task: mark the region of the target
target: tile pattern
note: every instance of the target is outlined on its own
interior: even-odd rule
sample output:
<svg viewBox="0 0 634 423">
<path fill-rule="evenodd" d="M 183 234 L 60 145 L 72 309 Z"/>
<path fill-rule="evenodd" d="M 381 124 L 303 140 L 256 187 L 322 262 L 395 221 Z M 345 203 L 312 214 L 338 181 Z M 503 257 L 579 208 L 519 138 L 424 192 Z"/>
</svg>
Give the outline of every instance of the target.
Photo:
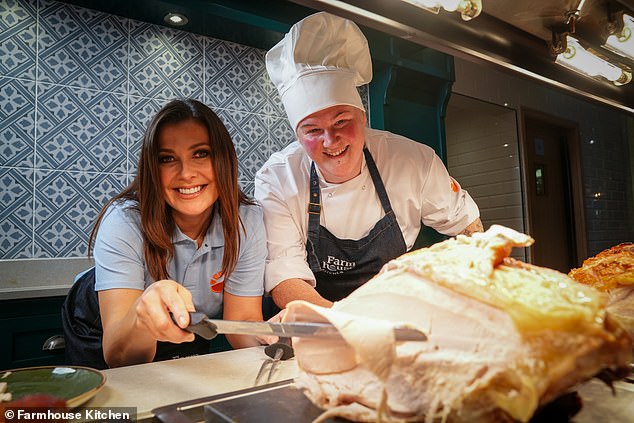
<svg viewBox="0 0 634 423">
<path fill-rule="evenodd" d="M 1 0 L 0 5 L 0 200 L 0 260 L 39 258 L 84 257 L 87 252 L 87 242 L 95 218 L 105 202 L 124 187 L 135 176 L 141 140 L 147 123 L 166 101 L 175 97 L 192 97 L 209 104 L 224 122 L 232 135 L 239 159 L 239 184 L 247 194 L 253 195 L 253 176 L 272 152 L 282 149 L 296 138 L 286 119 L 279 96 L 266 71 L 263 50 L 137 21 L 51 0 Z"/>
<path fill-rule="evenodd" d="M 110 91 L 125 92 L 127 64 L 127 20 L 88 9 L 47 0 L 40 0 L 38 50 L 38 81 Z"/>
<path fill-rule="evenodd" d="M 234 43 L 217 40 L 211 40 L 205 48 L 205 74 L 206 78 L 205 91 L 208 103 L 213 107 L 247 111 L 256 111 L 263 110 L 265 106 L 271 107 L 268 101 L 270 89 L 265 86 L 268 81 L 264 59 L 265 52 Z"/>
<path fill-rule="evenodd" d="M 2 206 L 0 210 L 0 256 L 4 258 L 26 258 L 31 257 L 33 206 L 33 170 L 28 168 L 16 168 L 0 167 L 0 202 Z"/>
<path fill-rule="evenodd" d="M 135 174 L 137 169 L 139 155 L 143 137 L 147 125 L 155 113 L 158 112 L 164 103 L 164 99 L 159 99 L 151 98 L 130 96 L 128 108 L 129 110 L 127 141 L 127 166 L 129 174 Z"/>
<path fill-rule="evenodd" d="M 104 173 L 52 171 L 44 170 L 37 170 L 35 181 L 34 235 L 35 233 L 33 257 L 38 258 L 63 257 L 76 257 L 87 256 L 87 239 L 101 206 L 110 198 L 121 190 L 125 184 L 125 174 L 116 175 Z"/>
<path fill-rule="evenodd" d="M 41 83 L 38 87 L 38 103 L 36 168 L 76 171 L 92 171 L 126 173 L 126 100 L 124 95 L 108 92 Z"/>
<path fill-rule="evenodd" d="M 232 137 L 237 154 L 239 158 L 239 173 L 238 177 L 240 181 L 253 181 L 255 173 L 268 157 L 269 153 L 266 142 L 268 135 L 267 124 L 268 118 L 239 110 L 223 109 L 217 109 L 217 113 L 219 117 L 224 123 Z"/>
<path fill-rule="evenodd" d="M 23 78 L 35 79 L 36 45 L 36 18 L 37 0 L 3 0 L 0 4 L 0 58 L 0 75 Z"/>
<path fill-rule="evenodd" d="M 34 164 L 35 104 L 35 85 L 34 81 L 4 78 L 0 77 L 0 123 L 0 166 L 8 166 L 32 168 Z"/>
<path fill-rule="evenodd" d="M 129 52 L 129 94 L 133 95 L 157 98 L 166 100 L 176 97 L 194 97 L 199 96 L 203 89 L 202 77 L 203 73 L 202 61 L 203 43 L 203 37 L 171 29 L 134 21 L 131 21 Z"/>
</svg>

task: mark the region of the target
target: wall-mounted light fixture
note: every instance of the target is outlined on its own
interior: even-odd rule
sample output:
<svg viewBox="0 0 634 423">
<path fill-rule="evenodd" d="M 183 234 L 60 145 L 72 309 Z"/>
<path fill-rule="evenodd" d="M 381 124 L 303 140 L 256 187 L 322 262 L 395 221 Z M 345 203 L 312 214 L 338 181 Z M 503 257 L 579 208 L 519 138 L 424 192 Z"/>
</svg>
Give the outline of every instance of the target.
<svg viewBox="0 0 634 423">
<path fill-rule="evenodd" d="M 172 26 L 182 26 L 188 23 L 188 19 L 185 15 L 178 13 L 167 13 L 164 18 L 164 22 Z"/>
<path fill-rule="evenodd" d="M 634 61 L 634 18 L 628 14 L 622 13 L 617 14 L 616 19 L 610 25 L 612 30 L 603 47 L 607 48 L 615 53 L 628 58 Z"/>
<path fill-rule="evenodd" d="M 412 4 L 437 14 L 440 10 L 442 8 L 447 11 L 460 13 L 463 20 L 467 21 L 478 16 L 482 9 L 482 0 L 403 0 Z"/>
<path fill-rule="evenodd" d="M 553 52 L 556 56 L 555 62 L 565 67 L 587 76 L 598 78 L 602 78 L 611 82 L 616 85 L 623 85 L 629 83 L 633 77 L 630 69 L 625 69 L 612 63 L 593 52 L 583 47 L 577 39 L 567 34 L 553 34 Z"/>
</svg>

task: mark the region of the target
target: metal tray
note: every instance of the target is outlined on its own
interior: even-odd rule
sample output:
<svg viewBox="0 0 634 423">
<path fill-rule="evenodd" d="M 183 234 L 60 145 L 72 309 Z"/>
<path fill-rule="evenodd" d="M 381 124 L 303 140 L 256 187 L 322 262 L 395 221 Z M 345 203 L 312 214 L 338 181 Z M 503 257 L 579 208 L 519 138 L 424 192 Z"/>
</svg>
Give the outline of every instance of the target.
<svg viewBox="0 0 634 423">
<path fill-rule="evenodd" d="M 229 393 L 192 400 L 162 407 L 152 410 L 156 420 L 164 423 L 245 422 L 259 422 L 263 421 L 290 422 L 312 421 L 323 412 L 309 401 L 293 384 L 293 380 L 289 379 Z"/>
<path fill-rule="evenodd" d="M 269 422 L 290 423 L 311 422 L 323 412 L 312 404 L 294 385 L 292 379 L 271 384 L 175 404 L 152 410 L 156 420 L 163 423 L 252 423 Z M 577 390 L 564 396 L 552 403 L 544 413 L 537 415 L 530 423 L 597 423 L 630 423 L 634 414 L 634 384 L 625 382 L 615 382 L 615 396 L 604 383 L 595 379 L 579 386 Z M 326 422 L 347 422 L 344 418 L 327 419 Z M 582 406 L 580 411 L 575 414 L 575 409 L 578 404 Z"/>
</svg>

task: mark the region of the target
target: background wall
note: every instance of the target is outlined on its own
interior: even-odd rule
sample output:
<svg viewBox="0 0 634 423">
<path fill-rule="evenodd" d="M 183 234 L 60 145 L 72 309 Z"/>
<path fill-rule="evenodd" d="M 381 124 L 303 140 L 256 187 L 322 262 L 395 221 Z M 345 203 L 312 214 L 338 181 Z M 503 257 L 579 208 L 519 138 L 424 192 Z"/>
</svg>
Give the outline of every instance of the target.
<svg viewBox="0 0 634 423">
<path fill-rule="evenodd" d="M 219 115 L 231 134 L 238 154 L 240 187 L 252 196 L 254 175 L 272 153 L 280 150 L 295 139 L 286 117 L 280 98 L 266 71 L 263 50 L 50 0 L 0 0 L 0 298 L 13 298 L 44 295 L 64 295 L 75 274 L 92 264 L 86 258 L 89 235 L 96 217 L 104 203 L 129 183 L 135 174 L 142 135 L 147 122 L 163 104 L 174 97 L 192 97 L 209 105 Z M 365 104 L 369 107 L 368 86 L 358 89 Z"/>
<path fill-rule="evenodd" d="M 272 152 L 283 148 L 293 137 L 278 96 L 266 73 L 264 61 L 265 51 L 48 0 L 1 0 L 0 5 L 0 227 L 0 260 L 82 257 L 87 254 L 87 237 L 97 214 L 104 202 L 126 185 L 135 173 L 141 137 L 147 121 L 168 100 L 175 97 L 193 97 L 211 106 L 230 129 L 239 156 L 241 188 L 252 194 L 254 173 Z"/>
<path fill-rule="evenodd" d="M 263 50 L 133 20 L 49 0 L 0 0 L 0 274 L 15 287 L 25 282 L 10 275 L 23 275 L 24 263 L 39 265 L 41 272 L 28 278 L 48 278 L 70 282 L 69 276 L 85 266 L 88 237 L 95 217 L 104 202 L 126 185 L 135 172 L 139 143 L 146 122 L 164 102 L 176 96 L 194 97 L 214 107 L 233 135 L 240 162 L 240 184 L 247 193 L 253 192 L 253 175 L 268 156 L 294 140 L 277 94 L 266 73 Z M 578 122 L 581 132 L 585 204 L 590 255 L 623 240 L 633 240 L 632 169 L 629 161 L 632 117 L 516 77 L 455 58 L 455 92 L 514 110 L 525 106 Z M 596 192 L 602 192 L 600 200 L 593 197 Z"/>
<path fill-rule="evenodd" d="M 450 174 L 467 190 L 478 205 L 483 224 L 486 229 L 493 224 L 500 224 L 526 233 L 525 225 L 516 112 L 513 109 L 452 93 L 448 103 L 446 118 L 447 166 Z M 525 249 L 515 248 L 512 252 L 512 257 L 525 261 L 527 257 Z"/>
<path fill-rule="evenodd" d="M 489 68 L 483 68 L 471 62 L 454 58 L 456 81 L 452 88 L 454 94 L 460 94 L 485 101 L 517 112 L 523 107 L 543 112 L 578 124 L 583 177 L 583 190 L 588 250 L 588 255 L 592 255 L 621 242 L 634 241 L 634 210 L 632 194 L 632 165 L 629 151 L 634 148 L 633 116 L 599 104 L 591 103 L 569 94 L 551 89 L 535 82 Z M 478 138 L 481 134 L 491 130 L 491 120 L 484 119 L 479 121 L 474 121 L 471 136 Z M 490 152 L 483 151 L 484 157 L 471 156 L 471 164 L 481 172 L 487 169 Z M 448 130 L 448 154 L 452 154 L 452 143 L 460 138 L 450 139 Z M 458 119 L 469 119 L 467 115 Z M 594 195 L 600 193 L 599 198 Z"/>
</svg>

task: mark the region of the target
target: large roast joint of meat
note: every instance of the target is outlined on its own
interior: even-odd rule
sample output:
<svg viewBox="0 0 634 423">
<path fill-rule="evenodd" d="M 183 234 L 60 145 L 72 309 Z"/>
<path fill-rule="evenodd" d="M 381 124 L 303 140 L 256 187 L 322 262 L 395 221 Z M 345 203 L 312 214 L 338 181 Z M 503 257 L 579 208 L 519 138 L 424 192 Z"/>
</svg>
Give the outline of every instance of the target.
<svg viewBox="0 0 634 423">
<path fill-rule="evenodd" d="M 404 255 L 388 263 L 377 276 L 328 310 L 299 300 L 289 304 L 285 319 L 299 321 L 329 321 L 338 327 L 343 338 L 326 342 L 306 338 L 293 340 L 300 371 L 296 383 L 315 404 L 326 410 L 322 417 L 339 416 L 358 421 L 444 421 L 455 422 L 528 421 L 538 409 L 576 385 L 606 371 L 616 375 L 630 364 L 633 343 L 626 331 L 606 311 L 606 295 L 556 271 L 527 264 L 509 257 L 512 248 L 528 246 L 533 242 L 532 237 L 495 224 L 486 232 L 469 237 L 461 236 Z M 394 337 L 394 325 L 407 325 L 422 331 L 428 336 L 427 342 L 397 342 Z"/>
</svg>

